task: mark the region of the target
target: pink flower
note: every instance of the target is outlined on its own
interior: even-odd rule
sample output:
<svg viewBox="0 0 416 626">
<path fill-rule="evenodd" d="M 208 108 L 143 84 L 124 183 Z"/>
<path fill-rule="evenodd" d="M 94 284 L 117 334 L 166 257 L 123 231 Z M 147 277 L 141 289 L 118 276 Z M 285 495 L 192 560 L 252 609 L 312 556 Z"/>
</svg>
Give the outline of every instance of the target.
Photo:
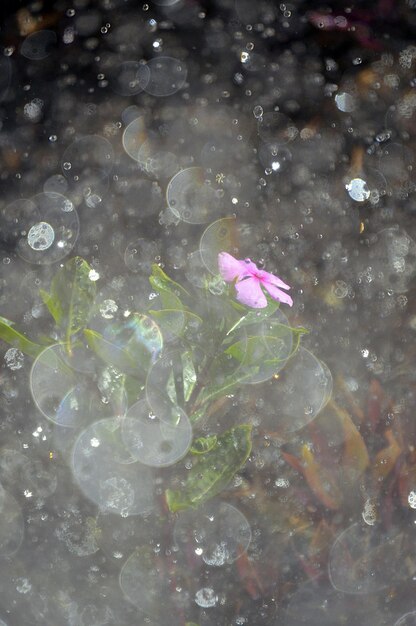
<svg viewBox="0 0 416 626">
<path fill-rule="evenodd" d="M 290 287 L 277 277 L 270 273 L 260 269 L 250 259 L 238 260 L 226 252 L 221 252 L 218 256 L 219 271 L 223 280 L 230 283 L 236 280 L 235 285 L 237 293 L 237 300 L 247 306 L 254 308 L 263 308 L 267 306 L 267 299 L 262 289 L 262 287 L 266 290 L 273 299 L 292 306 L 293 302 L 292 298 L 280 289 L 288 290 Z"/>
</svg>

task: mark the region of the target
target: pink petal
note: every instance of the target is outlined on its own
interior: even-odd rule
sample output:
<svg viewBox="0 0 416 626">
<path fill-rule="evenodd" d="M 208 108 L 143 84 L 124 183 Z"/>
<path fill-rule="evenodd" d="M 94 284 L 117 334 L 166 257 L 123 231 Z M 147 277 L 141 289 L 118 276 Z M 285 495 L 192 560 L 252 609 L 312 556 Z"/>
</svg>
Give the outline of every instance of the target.
<svg viewBox="0 0 416 626">
<path fill-rule="evenodd" d="M 292 307 L 293 301 L 291 297 L 287 294 L 269 282 L 262 282 L 263 285 L 272 298 L 280 302 L 287 304 Z"/>
<path fill-rule="evenodd" d="M 220 274 L 224 281 L 231 282 L 237 278 L 242 277 L 246 271 L 245 265 L 244 261 L 240 261 L 236 259 L 231 255 L 225 252 L 221 252 L 218 256 L 218 262 L 219 270 Z"/>
<path fill-rule="evenodd" d="M 282 288 L 287 290 L 290 289 L 290 286 L 283 282 L 281 279 L 274 275 L 268 272 L 264 271 L 263 272 L 262 281 L 261 281 L 265 286 L 266 282 L 267 282 L 277 287 Z"/>
<path fill-rule="evenodd" d="M 260 286 L 259 279 L 252 277 L 251 277 L 238 281 L 235 286 L 237 293 L 237 300 L 247 306 L 254 308 L 263 308 L 267 306 L 267 299 Z"/>
</svg>

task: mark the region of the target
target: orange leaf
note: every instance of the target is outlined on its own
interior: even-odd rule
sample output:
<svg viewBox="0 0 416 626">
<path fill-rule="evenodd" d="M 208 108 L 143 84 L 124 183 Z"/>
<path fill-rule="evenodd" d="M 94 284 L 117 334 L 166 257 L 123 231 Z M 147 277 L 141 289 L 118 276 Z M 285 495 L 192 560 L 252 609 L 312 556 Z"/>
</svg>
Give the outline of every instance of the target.
<svg viewBox="0 0 416 626">
<path fill-rule="evenodd" d="M 369 457 L 367 449 L 363 439 L 361 435 L 350 416 L 346 411 L 339 407 L 334 403 L 333 405 L 340 420 L 344 434 L 344 446 L 342 456 L 341 467 L 344 474 L 344 478 L 348 478 L 350 481 L 354 481 L 358 477 L 365 471 L 369 464 Z"/>
<path fill-rule="evenodd" d="M 302 471 L 312 491 L 325 506 L 330 509 L 336 510 L 340 507 L 342 498 L 340 490 L 334 479 L 334 471 L 331 472 L 318 463 L 308 445 L 304 444 L 302 447 L 302 452 L 303 466 Z"/>
<path fill-rule="evenodd" d="M 391 429 L 385 430 L 385 438 L 388 442 L 388 446 L 379 451 L 376 456 L 373 465 L 373 476 L 378 481 L 384 480 L 390 473 L 393 469 L 402 451 L 402 450 Z"/>
</svg>

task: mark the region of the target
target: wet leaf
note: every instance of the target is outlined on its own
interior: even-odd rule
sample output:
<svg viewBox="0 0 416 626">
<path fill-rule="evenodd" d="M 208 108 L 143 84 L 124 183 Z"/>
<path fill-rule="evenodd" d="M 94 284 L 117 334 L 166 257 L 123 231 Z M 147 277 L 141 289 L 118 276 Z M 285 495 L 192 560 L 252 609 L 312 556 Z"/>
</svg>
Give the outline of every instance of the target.
<svg viewBox="0 0 416 626">
<path fill-rule="evenodd" d="M 44 302 L 59 328 L 64 332 L 65 342 L 70 347 L 71 338 L 86 326 L 92 311 L 96 293 L 96 283 L 90 279 L 91 266 L 81 257 L 74 257 L 68 261 L 55 275 L 52 280 L 50 293 L 41 290 L 41 296 Z"/>
<path fill-rule="evenodd" d="M 126 323 L 110 325 L 106 328 L 107 338 L 92 329 L 85 329 L 84 334 L 89 347 L 105 362 L 125 374 L 141 378 L 145 377 L 149 367 L 161 348 L 162 343 L 160 335 L 148 339 L 151 329 L 146 329 L 143 324 L 143 320 L 151 320 L 145 316 L 138 314 L 133 314 Z M 153 331 L 158 332 L 157 326 Z M 149 342 L 154 341 L 154 346 Z"/>
<path fill-rule="evenodd" d="M 245 424 L 232 428 L 219 436 L 215 445 L 211 450 L 196 459 L 192 468 L 187 474 L 184 487 L 180 490 L 175 491 L 168 489 L 166 493 L 166 499 L 169 509 L 173 512 L 198 506 L 219 493 L 225 488 L 236 473 L 245 463 L 251 451 L 251 425 Z"/>
<path fill-rule="evenodd" d="M 279 303 L 269 297 L 267 306 L 262 309 L 251 309 L 244 315 L 228 330 L 227 335 L 229 335 L 235 330 L 244 326 L 249 325 L 256 323 L 261 322 L 273 315 L 279 307 Z"/>
<path fill-rule="evenodd" d="M 301 451 L 301 460 L 287 453 L 283 453 L 283 458 L 298 471 L 302 473 L 312 491 L 322 504 L 329 509 L 336 510 L 340 508 L 342 500 L 342 495 L 333 471 L 320 464 L 316 457 L 313 453 L 308 444 L 303 444 Z"/>
<path fill-rule="evenodd" d="M 384 435 L 388 445 L 376 454 L 372 469 L 374 478 L 378 481 L 384 480 L 394 468 L 399 457 L 402 451 L 401 447 L 397 441 L 391 429 L 387 429 Z"/>
<path fill-rule="evenodd" d="M 334 403 L 331 404 L 335 410 L 337 416 L 341 423 L 344 436 L 344 444 L 342 456 L 342 460 L 340 466 L 344 474 L 344 479 L 348 478 L 353 481 L 364 473 L 369 464 L 369 457 L 367 449 L 363 439 L 361 435 L 350 416 L 346 411 Z"/>
<path fill-rule="evenodd" d="M 0 339 L 25 353 L 35 359 L 41 351 L 46 347 L 33 342 L 12 327 L 14 323 L 0 316 Z"/>
<path fill-rule="evenodd" d="M 155 290 L 160 292 L 164 291 L 169 292 L 177 297 L 182 296 L 188 297 L 191 295 L 180 284 L 172 280 L 157 264 L 152 264 L 152 273 L 149 279 L 151 285 Z"/>
<path fill-rule="evenodd" d="M 195 455 L 205 454 L 206 453 L 213 449 L 217 442 L 217 435 L 212 435 L 207 437 L 201 437 L 195 440 L 194 441 L 191 448 L 190 447 L 190 452 Z"/>
</svg>

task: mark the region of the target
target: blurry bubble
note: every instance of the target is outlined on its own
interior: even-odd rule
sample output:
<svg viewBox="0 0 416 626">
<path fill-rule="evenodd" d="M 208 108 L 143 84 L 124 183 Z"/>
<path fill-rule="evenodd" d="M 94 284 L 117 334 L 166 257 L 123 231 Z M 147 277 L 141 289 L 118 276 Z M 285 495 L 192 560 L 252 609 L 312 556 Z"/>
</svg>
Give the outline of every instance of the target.
<svg viewBox="0 0 416 626">
<path fill-rule="evenodd" d="M 56 525 L 54 530 L 54 534 L 66 547 L 68 552 L 78 557 L 88 556 L 96 553 L 99 549 L 96 538 L 96 529 L 92 520 L 75 508 L 73 509 L 68 508 L 65 511 L 64 519 L 60 519 Z"/>
<path fill-rule="evenodd" d="M 123 147 L 126 153 L 137 162 L 138 158 L 139 150 L 142 144 L 147 138 L 148 135 L 146 129 L 144 117 L 135 117 L 128 125 L 124 131 L 123 136 Z"/>
<path fill-rule="evenodd" d="M 24 522 L 21 508 L 13 496 L 9 493 L 0 485 L 0 556 L 9 556 L 17 552 L 23 540 L 24 534 Z"/>
<path fill-rule="evenodd" d="M 120 573 L 119 583 L 122 591 L 130 602 L 136 606 L 139 610 L 152 617 L 159 623 L 163 624 L 172 622 L 172 615 L 176 615 L 176 609 L 183 607 L 189 593 L 182 587 L 175 588 L 171 583 L 172 578 L 168 568 L 167 559 L 162 559 L 160 555 L 154 551 L 153 546 L 145 544 L 137 547 L 135 551 L 125 563 Z"/>
<path fill-rule="evenodd" d="M 53 229 L 48 223 L 44 222 L 39 222 L 31 227 L 28 233 L 27 241 L 29 246 L 34 250 L 42 251 L 48 249 L 52 244 L 54 240 L 55 236 Z"/>
<path fill-rule="evenodd" d="M 163 346 L 163 338 L 159 327 L 150 317 L 140 314 L 133 314 L 123 322 L 113 323 L 104 330 L 104 342 L 100 344 L 100 356 L 122 372 L 132 375 L 143 374 L 152 362 L 158 358 Z"/>
<path fill-rule="evenodd" d="M 415 509 L 416 509 L 416 491 L 410 491 L 408 495 L 408 503 L 410 508 Z"/>
<path fill-rule="evenodd" d="M 351 112 L 355 110 L 357 105 L 356 98 L 352 94 L 345 92 L 340 92 L 335 95 L 335 102 L 338 109 L 343 112 Z"/>
<path fill-rule="evenodd" d="M 129 270 L 133 272 L 142 272 L 146 274 L 150 273 L 152 264 L 155 263 L 155 259 L 159 252 L 157 245 L 152 241 L 144 239 L 138 239 L 128 244 L 124 254 L 124 263 Z"/>
<path fill-rule="evenodd" d="M 68 184 L 66 178 L 62 175 L 53 175 L 44 182 L 43 191 L 47 193 L 56 193 L 65 194 L 68 188 Z"/>
<path fill-rule="evenodd" d="M 284 433 L 292 433 L 302 428 L 316 417 L 329 400 L 332 392 L 332 376 L 327 366 L 316 358 L 313 354 L 301 346 L 279 374 L 277 378 L 272 380 L 268 385 L 265 391 L 265 405 L 261 414 L 263 427 L 273 431 L 278 430 Z"/>
<path fill-rule="evenodd" d="M 180 405 L 189 400 L 196 381 L 196 376 L 194 363 L 197 358 L 196 355 L 185 351 L 173 350 L 164 354 L 158 359 L 155 362 L 149 370 L 146 382 L 146 395 L 147 401 L 153 413 L 157 415 L 158 419 L 166 423 L 167 425 L 179 423 L 184 415 Z M 179 382 L 180 387 L 183 390 L 184 398 L 178 397 L 178 389 L 175 382 Z M 179 377 L 178 381 L 175 380 Z"/>
<path fill-rule="evenodd" d="M 36 195 L 29 200 L 17 200 L 3 209 L 1 213 L 3 237 L 11 244 L 15 244 L 18 255 L 26 261 L 37 264 L 50 264 L 60 260 L 70 253 L 76 242 L 79 232 L 79 220 L 73 205 L 65 196 L 57 193 L 48 192 Z"/>
<path fill-rule="evenodd" d="M 195 593 L 195 601 L 197 605 L 203 608 L 207 608 L 216 606 L 218 602 L 218 596 L 212 588 L 208 587 L 204 587 L 200 589 Z"/>
<path fill-rule="evenodd" d="M 287 169 L 292 157 L 291 152 L 286 147 L 282 147 L 277 143 L 262 143 L 259 148 L 258 153 L 260 162 L 266 170 L 266 174 L 270 169 L 270 173 L 278 173 Z"/>
<path fill-rule="evenodd" d="M 394 625 L 395 626 L 416 626 L 416 611 L 412 612 L 407 613 L 400 618 Z"/>
<path fill-rule="evenodd" d="M 150 413 L 150 408 L 146 402 L 140 401 L 129 409 L 122 423 L 122 435 L 124 443 L 134 458 L 146 465 L 154 467 L 167 467 L 174 464 L 186 454 L 190 446 L 192 438 L 192 427 L 185 413 L 178 408 L 175 413 L 175 420 L 170 425 L 165 419 L 161 421 L 156 415 Z"/>
<path fill-rule="evenodd" d="M 204 288 L 207 280 L 205 264 L 203 262 L 202 257 L 199 251 L 195 251 L 187 255 L 187 259 L 185 269 L 185 275 L 187 279 L 190 283 L 196 287 L 200 288 Z"/>
<path fill-rule="evenodd" d="M 405 559 L 405 553 L 403 549 L 403 537 L 399 534 L 387 534 L 380 528 L 376 526 L 363 526 L 359 524 L 354 524 L 340 534 L 332 546 L 329 558 L 329 569 L 330 581 L 334 588 L 344 593 L 355 594 L 367 594 L 377 592 L 391 585 L 394 580 L 399 580 L 403 575 L 407 576 L 402 569 Z"/>
<path fill-rule="evenodd" d="M 370 198 L 370 191 L 367 185 L 366 181 L 360 178 L 355 178 L 345 185 L 345 186 L 348 193 L 352 199 L 358 202 L 364 202 Z"/>
<path fill-rule="evenodd" d="M 123 123 L 126 127 L 132 122 L 136 119 L 140 118 L 141 114 L 141 110 L 138 106 L 134 105 L 132 105 L 127 107 L 122 111 L 121 115 L 121 119 Z"/>
<path fill-rule="evenodd" d="M 416 243 L 404 230 L 397 227 L 385 229 L 378 233 L 377 238 L 369 250 L 369 261 L 377 279 L 377 284 L 381 286 L 385 289 L 391 289 L 395 293 L 402 293 L 408 290 L 410 282 L 416 273 Z"/>
<path fill-rule="evenodd" d="M 78 405 L 72 396 L 76 381 L 75 376 L 63 360 L 61 354 L 62 349 L 60 345 L 53 345 L 42 351 L 35 360 L 32 366 L 30 376 L 30 387 L 33 399 L 37 407 L 45 417 L 55 423 L 60 423 L 65 426 L 74 426 L 84 415 L 78 413 Z"/>
<path fill-rule="evenodd" d="M 247 327 L 247 335 L 244 333 L 241 339 L 228 348 L 225 353 L 233 357 L 229 359 L 228 367 L 236 371 L 239 365 L 238 374 L 242 379 L 243 384 L 256 384 L 264 382 L 277 375 L 280 370 L 284 367 L 292 353 L 293 333 L 286 316 L 278 309 L 274 315 L 261 323 L 254 323 Z"/>
<path fill-rule="evenodd" d="M 294 123 L 285 115 L 279 112 L 266 112 L 258 121 L 258 133 L 261 139 L 266 143 L 270 143 L 281 146 L 294 140 L 298 134 L 298 130 Z"/>
<path fill-rule="evenodd" d="M 337 280 L 333 286 L 332 289 L 333 292 L 336 297 L 342 299 L 348 296 L 350 289 L 349 285 L 344 281 L 340 280 Z"/>
<path fill-rule="evenodd" d="M 4 356 L 4 360 L 8 368 L 13 371 L 18 370 L 22 368 L 24 364 L 24 355 L 19 349 L 15 348 L 9 348 L 6 352 Z"/>
<path fill-rule="evenodd" d="M 68 178 L 76 182 L 83 181 L 96 177 L 100 179 L 107 177 L 113 167 L 114 155 L 114 151 L 112 146 L 108 140 L 98 135 L 87 135 L 76 140 L 67 147 L 61 159 L 63 173 Z"/>
<path fill-rule="evenodd" d="M 378 519 L 377 512 L 377 507 L 375 502 L 371 499 L 367 499 L 364 505 L 362 513 L 362 517 L 364 522 L 370 526 L 374 526 Z"/>
<path fill-rule="evenodd" d="M 379 159 L 379 168 L 381 172 L 392 186 L 399 188 L 409 180 L 414 160 L 414 152 L 406 146 L 398 143 L 389 143 L 384 145 Z"/>
<path fill-rule="evenodd" d="M 86 496 L 99 506 L 101 510 L 124 515 L 139 515 L 147 512 L 153 508 L 153 480 L 149 469 L 138 463 L 132 463 L 133 459 L 121 440 L 120 423 L 118 419 L 107 418 L 94 423 L 87 427 L 79 436 L 74 446 L 72 458 L 72 469 L 75 479 Z"/>
<path fill-rule="evenodd" d="M 108 299 L 106 300 L 105 300 L 101 303 L 99 308 L 101 316 L 106 319 L 113 319 L 118 309 L 118 306 L 114 300 Z"/>
<path fill-rule="evenodd" d="M 215 221 L 207 227 L 202 236 L 200 242 L 200 252 L 202 260 L 208 271 L 215 275 L 219 273 L 218 268 L 218 254 L 223 251 L 227 252 L 237 258 L 243 259 L 251 255 L 253 251 L 253 247 L 262 241 L 266 235 L 262 227 L 258 225 L 254 225 L 239 221 L 232 217 L 227 217 Z"/>
<path fill-rule="evenodd" d="M 181 89 L 185 84 L 187 76 L 187 68 L 184 62 L 172 57 L 164 56 L 152 58 L 148 63 L 147 66 L 150 71 L 150 79 L 144 90 L 151 95 L 160 97 L 172 95 Z"/>
<path fill-rule="evenodd" d="M 115 67 L 109 73 L 110 78 L 109 83 L 112 90 L 116 93 L 123 96 L 130 96 L 135 95 L 143 91 L 149 83 L 150 73 L 149 67 L 144 63 L 133 61 L 126 61 Z"/>
<path fill-rule="evenodd" d="M 213 187 L 206 182 L 204 169 L 196 166 L 179 171 L 169 182 L 166 193 L 167 201 L 172 210 L 178 213 L 181 219 L 185 222 L 193 224 L 201 224 L 207 222 L 218 213 L 219 207 L 219 200 Z"/>
<path fill-rule="evenodd" d="M 240 558 L 247 549 L 251 540 L 251 529 L 246 517 L 237 509 L 228 503 L 213 501 L 195 510 L 189 510 L 180 513 L 174 527 L 174 541 L 183 556 L 192 553 L 203 560 L 207 565 L 219 567 L 230 564 Z"/>
<path fill-rule="evenodd" d="M 0 103 L 7 95 L 10 84 L 12 73 L 12 67 L 10 59 L 6 56 L 0 54 Z"/>
<path fill-rule="evenodd" d="M 27 36 L 20 47 L 20 51 L 21 55 L 31 60 L 42 60 L 48 57 L 57 41 L 57 37 L 55 32 L 51 30 L 40 30 Z"/>
<path fill-rule="evenodd" d="M 260 105 L 256 105 L 253 110 L 253 114 L 256 119 L 258 119 L 262 118 L 263 114 L 263 107 L 260 106 Z"/>
<path fill-rule="evenodd" d="M 161 145 L 162 143 L 160 139 L 149 134 L 147 139 L 142 143 L 138 151 L 137 160 L 140 166 L 150 175 L 155 178 L 168 178 L 177 173 L 180 168 L 177 156 L 171 152 L 161 149 Z"/>
</svg>

